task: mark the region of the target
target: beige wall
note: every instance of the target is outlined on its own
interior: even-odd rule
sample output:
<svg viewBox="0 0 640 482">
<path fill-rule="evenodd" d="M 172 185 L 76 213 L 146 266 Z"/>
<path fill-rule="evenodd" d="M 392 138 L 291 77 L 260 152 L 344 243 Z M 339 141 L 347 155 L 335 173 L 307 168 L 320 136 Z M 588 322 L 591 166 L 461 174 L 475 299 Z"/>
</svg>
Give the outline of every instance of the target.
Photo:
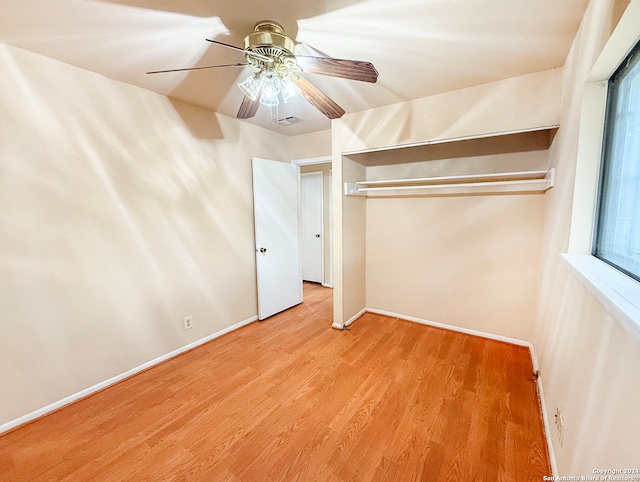
<svg viewBox="0 0 640 482">
<path fill-rule="evenodd" d="M 559 254 L 567 252 L 575 176 L 582 95 L 585 79 L 628 1 L 596 0 L 590 3 L 565 68 L 562 110 L 562 125 L 552 147 L 551 161 L 557 170 L 558 185 L 545 197 L 545 228 L 543 234 L 543 251 L 540 307 L 533 339 L 540 361 L 546 407 L 549 413 L 554 413 L 557 405 L 562 409 L 565 426 L 564 444 L 561 448 L 552 425 L 552 436 L 559 474 L 569 476 L 592 475 L 593 469 L 623 469 L 637 466 L 640 459 L 640 446 L 637 435 L 640 431 L 640 386 L 637 381 L 640 364 L 640 347 L 604 310 L 567 269 Z"/>
<path fill-rule="evenodd" d="M 290 147 L 290 159 L 294 160 L 298 160 L 323 157 L 327 158 L 328 163 L 331 155 L 331 130 L 326 130 L 317 132 L 295 136 L 288 139 L 288 143 Z"/>
<path fill-rule="evenodd" d="M 256 302 L 250 157 L 254 156 L 289 160 L 289 139 L 283 136 L 146 91 L 11 47 L 0 46 L 0 255 L 0 425 L 256 315 Z M 181 318 L 192 314 L 194 328 L 184 332 Z M 309 149 L 305 157 L 322 154 Z"/>
<path fill-rule="evenodd" d="M 367 307 L 418 318 L 520 339 L 528 339 L 536 308 L 543 195 L 476 196 L 373 198 L 366 201 L 366 281 Z"/>
<path fill-rule="evenodd" d="M 531 128 L 559 124 L 562 69 L 553 69 L 494 82 L 407 102 L 356 113 L 348 113 L 341 118 L 340 141 L 341 152 L 347 152 L 424 142 L 439 139 L 448 139 Z"/>
</svg>

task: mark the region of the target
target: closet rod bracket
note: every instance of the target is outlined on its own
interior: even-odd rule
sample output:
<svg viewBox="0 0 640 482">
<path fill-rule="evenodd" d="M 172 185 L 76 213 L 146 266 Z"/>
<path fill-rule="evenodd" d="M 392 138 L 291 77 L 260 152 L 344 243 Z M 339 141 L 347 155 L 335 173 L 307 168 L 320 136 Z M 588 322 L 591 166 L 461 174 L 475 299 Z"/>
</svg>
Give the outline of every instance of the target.
<svg viewBox="0 0 640 482">
<path fill-rule="evenodd" d="M 345 182 L 344 185 L 344 194 L 348 196 L 367 196 L 366 192 L 359 191 L 359 187 L 358 183 L 354 182 Z"/>
</svg>

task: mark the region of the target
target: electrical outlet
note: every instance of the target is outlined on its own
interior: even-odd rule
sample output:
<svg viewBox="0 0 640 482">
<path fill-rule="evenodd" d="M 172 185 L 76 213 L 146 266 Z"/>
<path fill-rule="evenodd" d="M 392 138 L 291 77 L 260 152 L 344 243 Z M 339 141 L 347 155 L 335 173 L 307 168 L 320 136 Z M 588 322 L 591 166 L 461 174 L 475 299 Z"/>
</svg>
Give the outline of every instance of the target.
<svg viewBox="0 0 640 482">
<path fill-rule="evenodd" d="M 556 406 L 556 411 L 554 416 L 555 418 L 555 424 L 556 426 L 558 439 L 561 447 L 563 446 L 564 424 L 564 419 L 560 410 L 559 406 Z"/>
<path fill-rule="evenodd" d="M 192 320 L 192 316 L 188 316 L 183 318 L 184 328 L 184 330 L 187 330 L 192 328 L 193 327 Z"/>
</svg>

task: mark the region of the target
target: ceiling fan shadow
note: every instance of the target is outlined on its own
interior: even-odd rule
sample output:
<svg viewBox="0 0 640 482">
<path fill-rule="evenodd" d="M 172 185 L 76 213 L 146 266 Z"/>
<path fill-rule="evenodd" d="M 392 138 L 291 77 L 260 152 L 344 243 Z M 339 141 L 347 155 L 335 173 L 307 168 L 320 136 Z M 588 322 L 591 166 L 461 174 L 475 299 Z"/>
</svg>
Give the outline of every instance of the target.
<svg viewBox="0 0 640 482">
<path fill-rule="evenodd" d="M 225 137 L 221 126 L 215 113 L 209 110 L 179 101 L 173 98 L 169 98 L 170 103 L 182 120 L 185 126 L 194 137 L 205 140 L 219 140 Z"/>
</svg>

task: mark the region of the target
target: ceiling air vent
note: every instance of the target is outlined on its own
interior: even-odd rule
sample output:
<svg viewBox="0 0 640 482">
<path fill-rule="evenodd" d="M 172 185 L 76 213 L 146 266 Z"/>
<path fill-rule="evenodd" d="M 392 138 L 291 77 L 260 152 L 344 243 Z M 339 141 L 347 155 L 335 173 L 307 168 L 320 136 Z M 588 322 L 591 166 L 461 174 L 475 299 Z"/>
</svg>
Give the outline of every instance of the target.
<svg viewBox="0 0 640 482">
<path fill-rule="evenodd" d="M 276 124 L 286 126 L 298 123 L 302 121 L 303 120 L 293 115 L 288 116 L 277 119 L 273 120 Z"/>
</svg>

